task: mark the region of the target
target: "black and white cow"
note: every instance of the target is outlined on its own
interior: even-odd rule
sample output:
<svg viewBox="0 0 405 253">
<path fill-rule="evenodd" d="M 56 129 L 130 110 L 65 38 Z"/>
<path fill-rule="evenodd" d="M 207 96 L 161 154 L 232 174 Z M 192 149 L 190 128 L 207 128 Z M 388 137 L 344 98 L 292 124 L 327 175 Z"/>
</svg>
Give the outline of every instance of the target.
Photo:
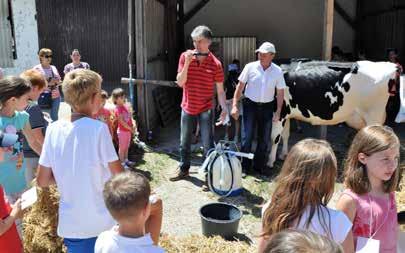
<svg viewBox="0 0 405 253">
<path fill-rule="evenodd" d="M 389 97 L 388 88 L 389 81 L 395 78 L 396 70 L 396 65 L 388 62 L 379 62 L 361 61 L 354 63 L 312 62 L 299 63 L 282 66 L 285 72 L 284 76 L 287 86 L 284 93 L 284 101 L 279 122 L 273 122 L 271 137 L 272 146 L 268 162 L 268 167 L 273 167 L 276 157 L 277 147 L 282 137 L 283 145 L 281 159 L 288 153 L 288 142 L 290 127 L 290 119 L 296 119 L 316 125 L 333 125 L 344 122 L 355 129 L 359 129 L 367 125 L 378 123 L 382 124 L 385 120 L 385 108 Z"/>
</svg>

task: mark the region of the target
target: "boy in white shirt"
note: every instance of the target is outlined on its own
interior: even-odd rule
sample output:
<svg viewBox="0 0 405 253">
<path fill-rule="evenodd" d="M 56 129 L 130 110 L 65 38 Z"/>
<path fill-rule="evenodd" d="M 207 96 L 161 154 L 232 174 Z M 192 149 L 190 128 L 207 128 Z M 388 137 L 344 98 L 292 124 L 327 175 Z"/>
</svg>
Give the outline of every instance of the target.
<svg viewBox="0 0 405 253">
<path fill-rule="evenodd" d="M 69 253 L 84 253 L 93 252 L 96 239 L 99 234 L 115 224 L 104 203 L 102 195 L 104 184 L 112 175 L 123 171 L 122 167 L 113 145 L 111 136 L 107 125 L 91 117 L 101 108 L 101 76 L 93 71 L 81 69 L 70 72 L 65 76 L 62 87 L 66 102 L 72 107 L 73 111 L 70 119 L 61 119 L 49 125 L 47 129 L 38 168 L 37 182 L 40 187 L 45 187 L 51 184 L 56 183 L 60 196 L 58 229 L 58 235 L 62 237 Z"/>
<path fill-rule="evenodd" d="M 96 242 L 95 249 L 95 253 L 158 253 L 165 252 L 162 248 L 155 246 L 150 234 L 145 234 L 145 226 L 151 211 L 150 196 L 151 190 L 148 180 L 141 174 L 128 171 L 116 175 L 106 183 L 103 193 L 105 203 L 109 211 L 118 224 L 111 229 L 100 234 Z"/>
</svg>

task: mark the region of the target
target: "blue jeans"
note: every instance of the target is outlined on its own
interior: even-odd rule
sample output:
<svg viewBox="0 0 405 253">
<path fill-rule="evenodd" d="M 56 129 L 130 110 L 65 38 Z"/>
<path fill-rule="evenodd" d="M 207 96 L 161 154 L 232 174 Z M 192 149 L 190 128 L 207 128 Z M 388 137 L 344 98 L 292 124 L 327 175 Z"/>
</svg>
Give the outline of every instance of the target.
<svg viewBox="0 0 405 253">
<path fill-rule="evenodd" d="M 250 153 L 251 151 L 255 128 L 257 127 L 257 145 L 253 162 L 253 166 L 255 170 L 260 171 L 264 169 L 266 160 L 266 156 L 268 147 L 270 140 L 272 121 L 273 114 L 274 102 L 266 103 L 262 104 L 256 103 L 247 98 L 243 99 L 243 115 L 244 133 L 242 136 L 242 152 Z M 252 165 L 251 160 L 247 159 L 243 159 L 242 166 L 245 171 L 250 169 Z"/>
<path fill-rule="evenodd" d="M 58 114 L 61 101 L 61 97 L 57 97 L 59 98 L 52 99 L 52 101 L 51 108 L 42 108 L 43 111 L 49 114 L 51 118 L 53 122 L 54 121 L 58 120 Z"/>
<path fill-rule="evenodd" d="M 67 248 L 67 252 L 70 253 L 90 253 L 94 252 L 95 245 L 97 238 L 98 237 L 92 237 L 94 238 L 78 239 L 64 238 L 64 243 Z"/>
<path fill-rule="evenodd" d="M 187 173 L 190 167 L 191 143 L 193 129 L 196 127 L 197 120 L 199 121 L 201 134 L 204 150 L 204 154 L 213 147 L 212 118 L 212 111 L 210 110 L 201 113 L 197 115 L 191 115 L 182 110 L 181 119 L 180 149 L 180 170 Z"/>
<path fill-rule="evenodd" d="M 52 104 L 50 112 L 51 119 L 54 121 L 58 120 L 58 114 L 61 101 L 61 97 L 57 97 L 59 98 L 52 99 Z"/>
</svg>

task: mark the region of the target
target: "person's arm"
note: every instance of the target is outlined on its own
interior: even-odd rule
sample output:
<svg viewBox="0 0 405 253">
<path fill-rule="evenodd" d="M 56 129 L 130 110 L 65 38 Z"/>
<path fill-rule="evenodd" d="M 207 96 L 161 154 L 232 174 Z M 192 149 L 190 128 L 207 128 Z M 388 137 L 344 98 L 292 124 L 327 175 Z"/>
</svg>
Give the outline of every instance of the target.
<svg viewBox="0 0 405 253">
<path fill-rule="evenodd" d="M 338 201 L 336 205 L 336 209 L 339 210 L 343 211 L 352 223 L 353 223 L 356 213 L 356 204 L 354 199 L 348 195 L 347 194 L 343 194 Z M 350 253 L 354 252 L 354 243 L 352 230 L 350 230 L 346 238 L 342 244 L 345 253 Z"/>
<path fill-rule="evenodd" d="M 43 128 L 34 128 L 36 129 L 32 129 L 32 132 L 34 137 L 36 141 L 37 142 L 42 146 L 44 141 Z"/>
<path fill-rule="evenodd" d="M 245 86 L 245 83 L 239 81 L 238 85 L 236 87 L 233 99 L 232 105 L 232 109 L 231 113 L 232 117 L 236 120 L 238 120 L 239 116 L 239 113 L 238 104 Z"/>
<path fill-rule="evenodd" d="M 126 121 L 125 123 L 125 120 L 124 120 L 122 115 L 118 115 L 117 119 L 119 123 L 123 126 L 129 131 L 133 132 L 133 128 L 128 125 Z"/>
<path fill-rule="evenodd" d="M 221 110 L 220 121 L 216 124 L 222 124 L 225 120 L 225 119 L 229 112 L 228 111 L 226 104 L 226 97 L 223 84 L 222 82 L 217 82 L 216 85 L 217 91 L 218 103 L 220 104 L 222 111 Z"/>
<path fill-rule="evenodd" d="M 117 161 L 109 162 L 108 165 L 109 169 L 112 175 L 113 175 L 123 172 L 124 170 L 121 164 L 121 161 L 119 160 L 115 160 Z"/>
<path fill-rule="evenodd" d="M 23 129 L 23 133 L 26 138 L 29 145 L 38 155 L 41 155 L 42 145 L 42 143 L 38 142 L 35 135 L 34 135 L 33 131 L 29 122 L 27 122 Z"/>
<path fill-rule="evenodd" d="M 188 50 L 180 57 L 179 64 L 179 70 L 176 79 L 178 86 L 183 87 L 187 80 L 188 70 L 190 64 L 193 56 L 193 50 Z"/>
<path fill-rule="evenodd" d="M 52 170 L 51 168 L 40 165 L 39 164 L 38 168 L 36 180 L 38 186 L 41 187 L 47 187 L 51 185 L 56 184 L 56 182 L 52 172 Z"/>
<path fill-rule="evenodd" d="M 22 217 L 21 200 L 22 199 L 18 199 L 12 207 L 12 210 L 9 216 L 3 219 L 0 219 L 0 236 L 1 236 L 5 233 L 11 228 L 14 223 L 16 219 L 18 219 Z"/>
<path fill-rule="evenodd" d="M 276 89 L 277 95 L 277 108 L 276 112 L 275 112 L 273 117 L 273 121 L 278 121 L 280 120 L 280 116 L 283 103 L 284 99 L 284 89 Z"/>
<path fill-rule="evenodd" d="M 260 253 L 264 253 L 264 251 L 266 247 L 269 242 L 270 238 L 269 236 L 260 236 L 258 240 L 258 252 Z"/>
</svg>

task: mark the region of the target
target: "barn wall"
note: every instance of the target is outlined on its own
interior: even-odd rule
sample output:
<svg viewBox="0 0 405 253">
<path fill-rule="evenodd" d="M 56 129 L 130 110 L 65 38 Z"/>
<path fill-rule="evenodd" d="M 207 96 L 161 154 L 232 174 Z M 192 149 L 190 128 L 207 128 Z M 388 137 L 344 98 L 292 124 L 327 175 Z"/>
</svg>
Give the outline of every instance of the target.
<svg viewBox="0 0 405 253">
<path fill-rule="evenodd" d="M 405 57 L 405 0 L 386 0 L 382 1 L 374 0 L 366 0 L 368 1 L 361 0 L 360 11 L 361 15 L 360 19 L 360 32 L 359 36 L 360 40 L 360 47 L 365 50 L 366 57 L 375 60 L 379 60 L 386 59 L 387 54 L 386 53 L 387 48 L 398 48 L 402 61 Z"/>
<path fill-rule="evenodd" d="M 320 58 L 322 53 L 323 11 L 324 11 L 323 0 L 308 0 L 304 1 L 288 0 L 273 0 L 269 1 L 257 0 L 251 0 L 247 1 L 241 0 L 211 0 L 208 4 L 197 13 L 185 26 L 185 35 L 188 39 L 189 35 L 194 27 L 201 24 L 206 24 L 213 30 L 214 36 L 248 36 L 257 37 L 257 42 L 261 43 L 265 41 L 270 41 L 275 43 L 278 53 L 279 58 L 301 57 Z M 342 19 L 339 15 L 335 13 L 335 20 L 334 45 L 338 45 L 345 51 L 352 51 L 354 43 L 354 33 Z M 351 15 L 355 15 L 356 0 L 337 0 Z M 199 0 L 187 0 L 185 3 L 185 12 L 189 11 L 195 4 Z"/>
<path fill-rule="evenodd" d="M 116 87 L 128 88 L 120 84 L 120 78 L 128 75 L 128 66 L 127 59 L 128 49 L 127 22 L 128 12 L 128 0 L 99 0 L 95 1 L 91 0 L 36 0 L 38 25 L 39 43 L 40 48 L 44 47 L 51 48 L 54 56 L 53 62 L 60 72 L 63 72 L 63 66 L 71 61 L 69 56 L 72 50 L 76 48 L 80 50 L 82 56 L 82 60 L 89 63 L 92 69 L 100 73 L 103 77 L 103 88 L 109 91 Z"/>
<path fill-rule="evenodd" d="M 26 70 L 31 68 L 38 63 L 38 59 L 37 55 L 38 51 L 38 39 L 37 22 L 35 18 L 36 12 L 35 4 L 35 0 L 13 0 L 12 3 L 13 15 L 13 19 L 15 28 L 16 42 L 17 59 L 13 59 L 13 66 L 8 68 L 4 68 L 5 74 L 8 75 L 17 75 Z"/>
<path fill-rule="evenodd" d="M 165 33 L 165 9 L 162 4 L 155 0 L 148 0 L 145 7 L 146 11 L 146 37 L 147 53 L 148 63 L 146 69 L 146 79 L 157 80 L 166 80 L 167 76 L 167 60 L 165 57 L 165 46 L 166 42 Z M 153 90 L 157 88 L 157 85 L 147 84 L 147 103 L 149 114 L 149 120 L 151 123 L 151 128 L 157 125 L 159 120 L 153 97 Z"/>
</svg>

